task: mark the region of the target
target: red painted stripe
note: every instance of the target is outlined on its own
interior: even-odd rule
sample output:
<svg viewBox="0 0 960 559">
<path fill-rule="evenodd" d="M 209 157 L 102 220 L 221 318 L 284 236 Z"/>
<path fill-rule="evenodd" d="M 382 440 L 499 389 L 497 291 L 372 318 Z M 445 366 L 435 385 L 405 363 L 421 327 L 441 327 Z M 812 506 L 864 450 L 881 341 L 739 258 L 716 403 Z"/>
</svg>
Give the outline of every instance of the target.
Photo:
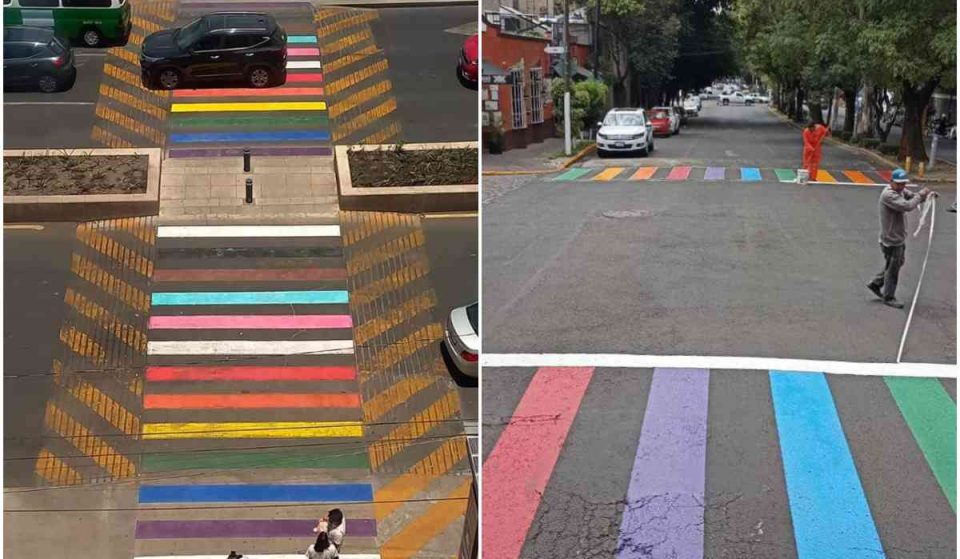
<svg viewBox="0 0 960 559">
<path fill-rule="evenodd" d="M 302 47 L 295 48 L 288 48 L 287 52 L 289 56 L 319 56 L 320 54 L 318 48 Z"/>
<path fill-rule="evenodd" d="M 340 394 L 320 394 L 261 393 L 257 394 L 145 394 L 144 399 L 144 409 L 267 409 L 278 408 L 356 408 L 360 406 L 360 395 L 354 393 Z"/>
<path fill-rule="evenodd" d="M 322 73 L 292 73 L 288 71 L 286 83 L 319 83 L 323 81 Z"/>
<path fill-rule="evenodd" d="M 679 166 L 673 168 L 665 179 L 670 180 L 686 180 L 689 176 L 693 167 L 687 166 Z"/>
<path fill-rule="evenodd" d="M 486 511 L 497 511 L 483 517 L 484 532 L 493 536 L 483 540 L 484 559 L 515 559 L 519 556 L 528 532 L 571 425 L 593 374 L 593 368 L 542 368 L 537 371 L 504 431 L 483 466 L 482 501 Z"/>
<path fill-rule="evenodd" d="M 323 96 L 323 87 L 283 87 L 281 88 L 272 88 L 254 89 L 250 88 L 228 89 L 191 89 L 175 90 L 172 95 L 176 98 L 195 98 L 218 97 L 274 97 L 297 96 Z"/>
<path fill-rule="evenodd" d="M 888 183 L 891 181 L 892 177 L 892 170 L 879 170 L 875 172 L 886 182 Z"/>
<path fill-rule="evenodd" d="M 345 269 L 302 269 L 292 268 L 290 269 L 171 269 L 155 270 L 153 280 L 157 282 L 221 282 L 244 281 L 306 281 L 337 280 L 346 279 Z"/>
<path fill-rule="evenodd" d="M 241 366 L 219 367 L 197 367 L 154 366 L 146 368 L 146 380 L 150 382 L 205 381 L 318 381 L 355 380 L 356 372 L 354 368 L 346 366 L 334 367 L 248 367 Z"/>
</svg>

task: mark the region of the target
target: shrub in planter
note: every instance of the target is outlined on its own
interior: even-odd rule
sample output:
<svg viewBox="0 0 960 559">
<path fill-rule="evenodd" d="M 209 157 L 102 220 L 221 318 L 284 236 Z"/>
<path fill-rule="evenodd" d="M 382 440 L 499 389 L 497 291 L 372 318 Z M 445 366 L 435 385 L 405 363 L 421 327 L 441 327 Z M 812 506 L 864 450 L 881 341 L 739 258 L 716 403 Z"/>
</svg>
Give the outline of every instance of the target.
<svg viewBox="0 0 960 559">
<path fill-rule="evenodd" d="M 869 149 L 877 149 L 880 144 L 880 140 L 875 138 L 868 138 L 863 141 L 863 146 Z"/>
<path fill-rule="evenodd" d="M 849 141 L 851 137 L 851 133 L 849 133 L 845 131 L 840 131 L 833 135 L 839 139 L 845 141 Z"/>
</svg>

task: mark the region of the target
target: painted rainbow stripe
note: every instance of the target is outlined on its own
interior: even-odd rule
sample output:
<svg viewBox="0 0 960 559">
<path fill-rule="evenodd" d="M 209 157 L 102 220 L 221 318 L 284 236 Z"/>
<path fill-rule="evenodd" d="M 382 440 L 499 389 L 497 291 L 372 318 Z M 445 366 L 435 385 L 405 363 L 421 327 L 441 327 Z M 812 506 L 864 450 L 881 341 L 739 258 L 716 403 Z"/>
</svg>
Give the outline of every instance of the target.
<svg viewBox="0 0 960 559">
<path fill-rule="evenodd" d="M 657 167 L 640 167 L 630 178 L 630 180 L 647 180 L 652 178 L 657 171 Z"/>
<path fill-rule="evenodd" d="M 156 270 L 152 279 L 156 282 L 219 282 L 284 281 L 309 281 L 342 280 L 346 278 L 346 271 L 342 269 L 316 268 L 303 269 L 295 268 L 283 269 L 174 269 Z"/>
<path fill-rule="evenodd" d="M 249 112 L 272 111 L 326 111 L 327 107 L 325 102 L 278 102 L 244 103 L 173 103 L 170 110 L 174 113 L 201 112 Z"/>
<path fill-rule="evenodd" d="M 307 56 L 312 56 L 319 57 L 320 53 L 319 48 L 305 47 L 299 48 L 288 48 L 287 50 L 288 56 L 294 56 L 298 57 Z"/>
<path fill-rule="evenodd" d="M 292 238 L 315 237 L 339 237 L 341 232 L 339 225 L 272 225 L 250 226 L 157 226 L 157 238 L 270 238 L 277 237 Z"/>
<path fill-rule="evenodd" d="M 286 83 L 318 83 L 323 81 L 323 77 L 322 73 L 296 73 L 292 74 L 287 74 Z"/>
<path fill-rule="evenodd" d="M 186 503 L 274 502 L 278 503 L 325 502 L 357 502 L 364 503 L 373 501 L 373 487 L 369 484 L 205 484 L 194 485 L 144 485 L 139 488 L 138 499 L 141 504 Z"/>
<path fill-rule="evenodd" d="M 321 61 L 300 61 L 288 60 L 286 63 L 286 69 L 321 69 Z"/>
<path fill-rule="evenodd" d="M 309 535 L 318 522 L 314 519 L 296 520 L 270 520 L 266 519 L 246 520 L 194 520 L 190 521 L 170 520 L 156 520 L 138 521 L 136 528 L 136 539 L 162 539 L 265 538 L 303 538 L 305 533 Z M 350 536 L 363 537 L 375 537 L 377 533 L 376 521 L 372 519 L 358 519 L 348 518 L 346 527 Z"/>
<path fill-rule="evenodd" d="M 348 292 L 341 290 L 329 290 L 327 291 L 282 291 L 220 292 L 164 292 L 152 294 L 151 303 L 156 306 L 207 305 L 264 305 L 287 304 L 348 304 Z"/>
<path fill-rule="evenodd" d="M 339 329 L 352 327 L 352 320 L 350 315 L 187 315 L 183 316 L 151 316 L 148 325 L 149 329 L 249 329 L 253 330 L 270 329 L 282 330 L 317 329 Z"/>
<path fill-rule="evenodd" d="M 339 366 L 329 367 L 273 367 L 239 366 L 224 367 L 216 366 L 201 367 L 179 366 L 152 366 L 146 368 L 145 376 L 148 382 L 218 381 L 324 381 L 355 380 L 357 371 L 352 367 Z"/>
<path fill-rule="evenodd" d="M 142 436 L 144 440 L 205 439 L 257 439 L 280 438 L 354 438 L 363 436 L 363 427 L 355 422 L 237 422 L 219 423 L 207 422 L 205 423 L 144 423 Z"/>
<path fill-rule="evenodd" d="M 553 179 L 555 181 L 562 181 L 575 180 L 589 173 L 592 170 L 588 168 L 571 168 L 562 174 L 558 176 Z"/>
<path fill-rule="evenodd" d="M 741 180 L 744 181 L 753 182 L 762 180 L 760 169 L 758 168 L 746 167 L 748 168 L 741 168 Z"/>
<path fill-rule="evenodd" d="M 147 341 L 147 355 L 309 355 L 321 355 L 352 354 L 354 351 L 352 339 L 344 340 L 272 341 L 230 340 L 170 341 Z"/>
<path fill-rule="evenodd" d="M 288 44 L 317 44 L 317 37 L 312 35 L 289 35 L 287 39 Z"/>
<path fill-rule="evenodd" d="M 303 554 L 257 554 L 255 558 L 251 556 L 251 559 L 303 559 Z M 380 554 L 344 554 L 340 553 L 338 557 L 342 559 L 381 559 Z M 223 559 L 223 554 L 216 555 L 178 555 L 175 559 Z M 160 556 L 144 556 L 138 555 L 133 559 L 172 559 L 170 555 Z"/>
<path fill-rule="evenodd" d="M 291 87 L 289 88 L 273 88 L 253 89 L 249 88 L 227 89 L 210 89 L 176 90 L 172 93 L 174 98 L 219 97 L 272 97 L 295 96 L 321 96 L 325 93 L 322 87 Z"/>
<path fill-rule="evenodd" d="M 144 394 L 143 405 L 145 409 L 184 410 L 239 409 L 283 409 L 322 408 L 360 408 L 360 399 L 358 394 L 336 394 L 310 393 L 306 394 L 284 393 L 255 393 L 251 394 Z"/>
<path fill-rule="evenodd" d="M 704 180 L 724 180 L 725 176 L 725 168 L 721 167 L 708 167 L 705 172 Z"/>
<path fill-rule="evenodd" d="M 693 168 L 689 166 L 677 166 L 671 170 L 665 180 L 672 181 L 678 181 L 687 180 Z"/>
</svg>

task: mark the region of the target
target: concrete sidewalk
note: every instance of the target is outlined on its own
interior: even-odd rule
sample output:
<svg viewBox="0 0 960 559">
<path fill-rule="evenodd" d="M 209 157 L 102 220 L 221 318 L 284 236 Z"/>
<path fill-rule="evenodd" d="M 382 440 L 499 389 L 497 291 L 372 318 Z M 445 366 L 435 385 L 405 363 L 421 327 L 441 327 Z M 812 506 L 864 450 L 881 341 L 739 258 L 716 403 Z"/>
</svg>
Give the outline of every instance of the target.
<svg viewBox="0 0 960 559">
<path fill-rule="evenodd" d="M 484 151 L 482 155 L 482 168 L 484 172 L 495 171 L 541 170 L 546 171 L 559 169 L 567 158 L 561 157 L 554 157 L 563 153 L 564 146 L 562 138 L 547 138 L 543 142 L 530 144 L 524 148 L 508 150 L 500 154 L 494 154 Z"/>
</svg>

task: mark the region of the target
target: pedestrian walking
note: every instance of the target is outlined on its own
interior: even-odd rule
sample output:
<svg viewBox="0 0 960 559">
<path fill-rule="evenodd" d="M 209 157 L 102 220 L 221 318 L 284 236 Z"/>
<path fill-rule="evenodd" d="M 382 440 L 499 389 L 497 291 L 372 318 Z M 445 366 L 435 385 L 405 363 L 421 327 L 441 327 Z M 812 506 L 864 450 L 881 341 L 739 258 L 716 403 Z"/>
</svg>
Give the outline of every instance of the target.
<svg viewBox="0 0 960 559">
<path fill-rule="evenodd" d="M 318 525 L 312 530 L 316 533 L 321 533 L 326 532 L 330 540 L 336 547 L 339 552 L 346 532 L 345 519 L 343 513 L 338 507 L 329 511 L 318 521 Z"/>
<path fill-rule="evenodd" d="M 339 555 L 338 549 L 329 539 L 327 532 L 320 531 L 315 542 L 308 547 L 305 556 L 309 559 L 336 559 Z"/>
<path fill-rule="evenodd" d="M 904 304 L 897 300 L 895 296 L 900 270 L 905 261 L 906 213 L 915 210 L 932 192 L 926 187 L 915 194 L 905 189 L 908 179 L 906 171 L 899 168 L 893 171 L 889 185 L 882 192 L 878 202 L 880 230 L 879 239 L 885 262 L 883 270 L 866 286 L 889 307 L 903 308 Z"/>
<path fill-rule="evenodd" d="M 812 119 L 802 133 L 803 147 L 803 167 L 808 170 L 808 180 L 812 182 L 817 180 L 817 173 L 822 153 L 822 143 L 824 138 L 830 135 L 829 127 L 816 123 Z"/>
</svg>

